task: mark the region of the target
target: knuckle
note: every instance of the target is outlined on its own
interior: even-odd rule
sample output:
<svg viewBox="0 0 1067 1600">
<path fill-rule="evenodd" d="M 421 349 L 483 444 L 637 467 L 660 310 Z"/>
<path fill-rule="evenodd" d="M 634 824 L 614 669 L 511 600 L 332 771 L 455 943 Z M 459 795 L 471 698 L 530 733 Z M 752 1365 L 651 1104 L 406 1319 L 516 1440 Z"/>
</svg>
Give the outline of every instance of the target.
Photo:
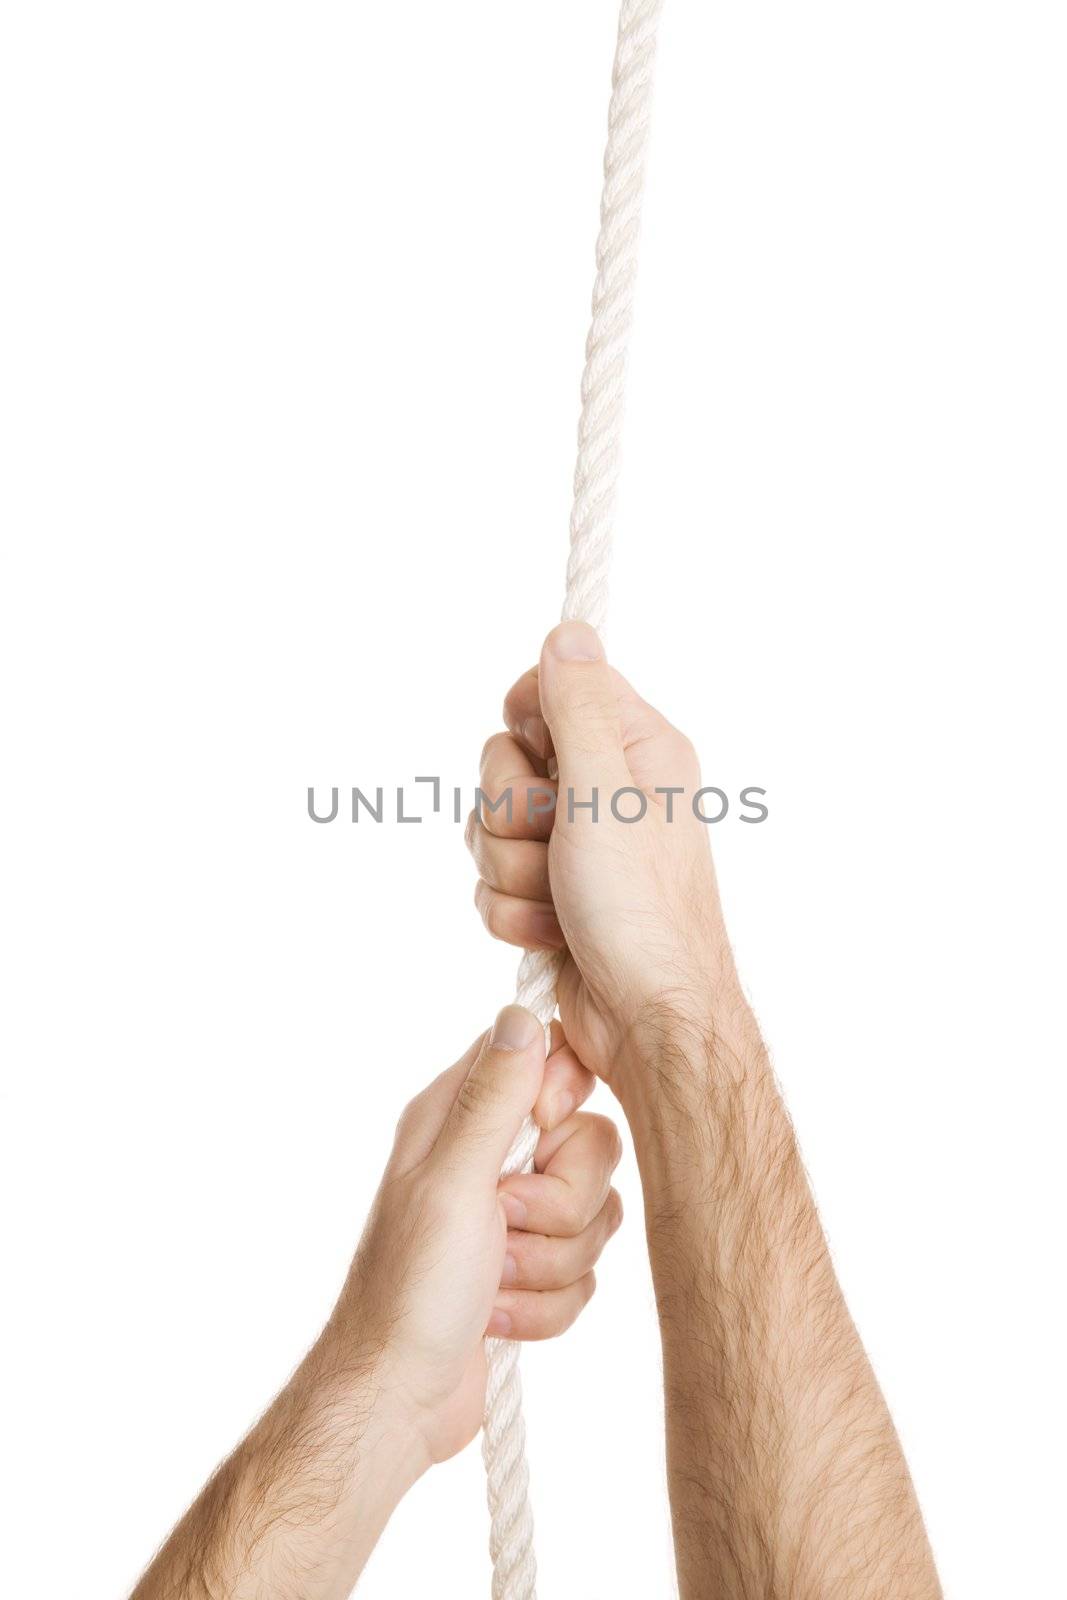
<svg viewBox="0 0 1067 1600">
<path fill-rule="evenodd" d="M 564 1281 L 560 1276 L 561 1251 L 556 1240 L 544 1236 L 525 1234 L 516 1244 L 512 1252 L 518 1258 L 520 1275 L 525 1288 L 536 1291 L 545 1291 L 558 1286 Z"/>
<path fill-rule="evenodd" d="M 589 1270 L 574 1287 L 574 1291 L 562 1293 L 552 1309 L 550 1337 L 558 1336 L 567 1331 L 575 1322 L 595 1292 L 595 1274 Z"/>
<path fill-rule="evenodd" d="M 696 747 L 690 738 L 679 730 L 675 730 L 672 741 L 675 753 L 679 761 L 690 766 L 694 765 L 698 759 Z"/>
<path fill-rule="evenodd" d="M 568 744 L 569 751 L 572 755 L 590 758 L 602 756 L 609 743 L 609 729 L 603 724 L 594 725 L 586 720 L 572 728 Z"/>
<path fill-rule="evenodd" d="M 570 1284 L 578 1281 L 594 1266 L 603 1250 L 605 1241 L 599 1228 L 591 1225 L 582 1237 L 580 1252 L 576 1253 L 571 1263 L 571 1269 L 565 1281 Z"/>
<path fill-rule="evenodd" d="M 489 835 L 485 827 L 476 821 L 468 824 L 469 835 L 467 845 L 480 877 L 491 888 L 499 887 L 493 870 L 492 853 Z"/>
<path fill-rule="evenodd" d="M 618 719 L 616 706 L 598 693 L 586 691 L 572 696 L 564 714 L 568 741 L 572 748 L 590 754 L 596 754 L 612 743 L 618 736 Z"/>
<path fill-rule="evenodd" d="M 484 772 L 495 751 L 499 746 L 501 741 L 508 737 L 504 734 L 498 731 L 489 736 L 485 741 L 480 754 L 479 763 L 480 769 Z"/>
<path fill-rule="evenodd" d="M 542 1314 L 540 1337 L 550 1339 L 559 1337 L 571 1326 L 577 1313 L 575 1307 L 570 1303 L 565 1293 L 561 1291 L 552 1295 Z"/>
<path fill-rule="evenodd" d="M 569 716 L 588 725 L 608 722 L 617 710 L 613 697 L 606 695 L 600 683 L 579 679 L 573 685 L 567 703 L 567 712 Z"/>
<path fill-rule="evenodd" d="M 500 897 L 486 884 L 479 902 L 479 907 L 485 928 L 493 938 L 503 939 L 503 929 Z"/>
<path fill-rule="evenodd" d="M 527 897 L 534 885 L 527 865 L 522 854 L 523 846 L 514 842 L 495 839 L 491 841 L 486 835 L 479 841 L 475 853 L 476 863 L 481 876 L 491 890 L 507 897 Z"/>
<path fill-rule="evenodd" d="M 403 1144 L 410 1135 L 415 1118 L 415 1102 L 413 1101 L 404 1107 L 397 1120 L 394 1132 L 394 1144 L 398 1146 Z"/>
<path fill-rule="evenodd" d="M 573 1277 L 573 1272 L 569 1271 L 570 1264 L 569 1257 L 571 1253 L 567 1241 L 555 1238 L 546 1239 L 541 1261 L 541 1278 L 543 1286 L 548 1289 L 562 1287 Z"/>
<path fill-rule="evenodd" d="M 480 786 L 480 794 L 475 812 L 481 830 L 487 837 L 508 838 L 516 835 L 520 832 L 522 807 L 513 785 L 485 783 Z"/>
<path fill-rule="evenodd" d="M 493 1088 L 488 1079 L 477 1072 L 471 1072 L 461 1085 L 456 1101 L 457 1113 L 464 1119 L 479 1119 L 488 1108 L 493 1104 L 495 1097 Z"/>
<path fill-rule="evenodd" d="M 581 1205 L 574 1193 L 569 1193 L 559 1199 L 556 1209 L 557 1217 L 557 1237 L 573 1239 L 583 1232 L 586 1222 Z"/>
<path fill-rule="evenodd" d="M 607 1217 L 609 1236 L 619 1229 L 624 1218 L 624 1205 L 618 1189 L 612 1188 L 609 1192 L 607 1207 Z"/>
<path fill-rule="evenodd" d="M 623 1155 L 623 1143 L 616 1124 L 608 1117 L 598 1113 L 589 1113 L 590 1127 L 595 1137 L 596 1142 L 613 1170 L 617 1166 Z"/>
</svg>

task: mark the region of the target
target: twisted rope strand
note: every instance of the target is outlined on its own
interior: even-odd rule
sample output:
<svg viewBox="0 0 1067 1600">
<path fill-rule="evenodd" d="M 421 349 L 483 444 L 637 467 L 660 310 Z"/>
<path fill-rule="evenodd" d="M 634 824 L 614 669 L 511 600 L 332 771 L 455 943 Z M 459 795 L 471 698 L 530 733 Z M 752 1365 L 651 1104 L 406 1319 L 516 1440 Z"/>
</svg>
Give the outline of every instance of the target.
<svg viewBox="0 0 1067 1600">
<path fill-rule="evenodd" d="M 637 272 L 637 250 L 657 29 L 664 0 L 622 0 L 614 61 L 590 330 L 586 344 L 570 532 L 570 546 L 562 620 L 586 620 L 599 630 L 604 623 L 622 419 L 627 352 Z M 490 1338 L 487 1342 L 488 1380 L 482 1444 L 491 1522 L 490 1551 L 493 1564 L 492 1600 L 534 1600 L 536 1579 L 517 1342 Z M 556 982 L 562 958 L 558 953 L 527 951 L 520 962 L 516 998 L 548 1028 L 556 1008 Z M 501 1176 L 531 1170 L 539 1130 L 528 1116 L 504 1163 Z"/>
</svg>

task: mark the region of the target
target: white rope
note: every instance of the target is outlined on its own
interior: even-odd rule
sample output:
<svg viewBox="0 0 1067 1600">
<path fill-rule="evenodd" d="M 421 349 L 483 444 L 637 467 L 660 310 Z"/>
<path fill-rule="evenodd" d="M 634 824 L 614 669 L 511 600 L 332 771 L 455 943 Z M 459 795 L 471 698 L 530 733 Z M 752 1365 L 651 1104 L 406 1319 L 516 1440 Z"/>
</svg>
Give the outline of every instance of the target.
<svg viewBox="0 0 1067 1600">
<path fill-rule="evenodd" d="M 637 247 L 656 37 L 663 0 L 622 0 L 614 62 L 591 320 L 586 349 L 563 620 L 584 619 L 600 630 L 606 613 L 608 572 L 619 455 L 627 351 L 637 270 Z M 536 1577 L 516 1341 L 487 1340 L 488 1378 L 483 1444 L 491 1521 L 490 1550 L 493 1566 L 492 1600 L 534 1600 Z M 527 951 L 519 967 L 516 1002 L 530 1009 L 547 1028 L 555 1012 L 557 977 L 561 958 L 553 953 Z M 502 1176 L 531 1169 L 539 1131 L 528 1117 L 502 1167 Z"/>
</svg>

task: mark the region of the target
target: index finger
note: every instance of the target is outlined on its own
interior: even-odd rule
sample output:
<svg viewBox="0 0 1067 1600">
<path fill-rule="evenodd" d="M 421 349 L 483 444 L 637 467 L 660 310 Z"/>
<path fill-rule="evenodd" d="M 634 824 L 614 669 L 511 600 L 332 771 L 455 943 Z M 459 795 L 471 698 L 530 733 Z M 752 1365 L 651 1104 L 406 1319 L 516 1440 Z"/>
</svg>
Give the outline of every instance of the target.
<svg viewBox="0 0 1067 1600">
<path fill-rule="evenodd" d="M 596 1085 L 596 1077 L 580 1061 L 563 1036 L 558 1023 L 553 1023 L 551 1045 L 541 1089 L 533 1111 L 534 1119 L 546 1133 L 553 1130 L 575 1113 L 576 1109 L 588 1099 Z"/>
<path fill-rule="evenodd" d="M 509 690 L 504 700 L 503 715 L 506 726 L 515 738 L 543 765 L 555 753 L 550 732 L 542 715 L 539 694 L 538 667 L 534 666 L 522 675 Z"/>
<path fill-rule="evenodd" d="M 525 1220 L 511 1225 L 552 1237 L 576 1237 L 598 1215 L 608 1195 L 612 1174 L 622 1155 L 622 1143 L 615 1125 L 606 1117 L 580 1111 L 552 1131 L 542 1135 L 535 1153 L 535 1172 L 510 1176 L 500 1183 L 500 1193 L 511 1197 L 525 1208 Z"/>
<path fill-rule="evenodd" d="M 478 818 L 488 830 L 499 838 L 547 840 L 552 829 L 557 787 L 555 782 L 538 774 L 528 754 L 514 737 L 502 732 L 488 739 L 482 753 L 479 792 L 484 798 L 477 806 Z"/>
</svg>

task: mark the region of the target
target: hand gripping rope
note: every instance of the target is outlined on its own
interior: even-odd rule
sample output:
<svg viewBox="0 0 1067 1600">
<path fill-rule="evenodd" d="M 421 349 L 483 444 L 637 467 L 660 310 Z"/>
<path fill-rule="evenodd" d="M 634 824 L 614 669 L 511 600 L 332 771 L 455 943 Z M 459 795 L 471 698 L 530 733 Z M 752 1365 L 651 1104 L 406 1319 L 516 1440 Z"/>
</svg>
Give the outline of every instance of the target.
<svg viewBox="0 0 1067 1600">
<path fill-rule="evenodd" d="M 584 619 L 600 630 L 605 616 L 628 341 L 632 321 L 641 202 L 656 40 L 663 0 L 622 0 L 614 62 L 590 330 L 586 343 L 563 620 Z M 517 1342 L 491 1338 L 487 1341 L 488 1379 L 483 1444 L 491 1525 L 490 1549 L 493 1566 L 492 1600 L 533 1600 L 536 1581 Z M 530 1009 L 547 1028 L 555 1012 L 559 955 L 529 950 L 519 964 L 516 1002 Z M 528 1116 L 503 1165 L 502 1176 L 531 1170 L 539 1130 Z"/>
</svg>

